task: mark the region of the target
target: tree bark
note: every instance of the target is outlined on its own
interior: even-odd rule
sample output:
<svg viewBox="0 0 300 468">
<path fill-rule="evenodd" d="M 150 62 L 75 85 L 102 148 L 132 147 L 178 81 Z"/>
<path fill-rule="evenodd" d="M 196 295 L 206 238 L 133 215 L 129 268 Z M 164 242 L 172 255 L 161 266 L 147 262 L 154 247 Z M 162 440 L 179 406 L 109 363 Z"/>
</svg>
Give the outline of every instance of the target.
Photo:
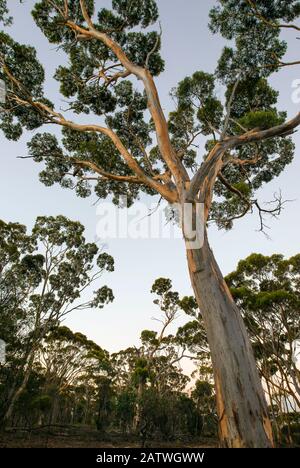
<svg viewBox="0 0 300 468">
<path fill-rule="evenodd" d="M 3 418 L 3 421 L 1 421 L 1 425 L 4 426 L 6 425 L 12 415 L 15 405 L 19 399 L 21 395 L 25 389 L 29 379 L 31 372 L 33 361 L 31 358 L 24 374 L 22 381 L 20 385 L 13 394 L 9 402 L 8 401 L 8 406 Z"/>
<path fill-rule="evenodd" d="M 208 243 L 206 231 L 205 233 L 203 247 L 195 249 L 187 249 L 187 256 L 190 275 L 192 284 L 198 305 L 202 314 L 210 348 L 214 374 L 218 416 L 219 420 L 219 433 L 221 446 L 231 448 L 265 448 L 273 446 L 272 431 L 265 398 L 250 342 L 240 313 L 227 286 Z"/>
<path fill-rule="evenodd" d="M 24 372 L 23 377 L 20 384 L 17 388 L 15 387 L 11 393 L 7 403 L 7 405 L 0 423 L 1 427 L 4 428 L 11 417 L 15 406 L 26 387 L 32 372 L 32 367 L 34 362 L 35 354 L 36 349 L 34 345 L 32 349 L 29 353 L 26 358 L 26 363 L 24 367 Z"/>
<path fill-rule="evenodd" d="M 135 407 L 135 413 L 133 421 L 133 431 L 136 432 L 137 432 L 141 423 L 142 409 L 141 405 L 142 403 L 142 399 L 144 386 L 144 382 L 142 381 L 140 381 L 138 385 L 137 394 L 137 399 Z"/>
</svg>

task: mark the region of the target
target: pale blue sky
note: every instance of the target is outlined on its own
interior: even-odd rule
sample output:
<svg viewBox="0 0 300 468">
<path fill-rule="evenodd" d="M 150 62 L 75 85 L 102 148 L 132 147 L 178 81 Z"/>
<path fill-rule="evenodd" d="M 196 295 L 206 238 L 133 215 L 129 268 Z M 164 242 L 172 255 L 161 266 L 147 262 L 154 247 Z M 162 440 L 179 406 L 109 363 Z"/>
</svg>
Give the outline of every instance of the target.
<svg viewBox="0 0 300 468">
<path fill-rule="evenodd" d="M 157 313 L 150 290 L 153 281 L 160 276 L 169 277 L 173 280 L 174 286 L 181 294 L 192 294 L 187 269 L 183 242 L 179 240 L 111 240 L 106 243 L 106 248 L 115 258 L 116 272 L 107 276 L 102 280 L 113 288 L 116 298 L 113 304 L 100 311 L 80 312 L 67 319 L 67 324 L 75 330 L 79 330 L 111 352 L 138 343 L 138 338 L 142 329 L 158 327 L 150 318 Z M 26 154 L 26 142 L 31 139 L 34 132 L 29 132 L 18 142 L 7 142 L 0 133 L 1 153 L 0 218 L 9 221 L 18 221 L 31 227 L 37 215 L 55 215 L 62 214 L 82 222 L 86 228 L 88 240 L 94 241 L 96 233 L 96 216 L 95 197 L 83 200 L 78 198 L 71 192 L 57 187 L 47 188 L 40 183 L 37 175 L 40 167 L 29 160 L 19 160 L 17 156 Z M 163 32 L 163 55 L 166 61 L 166 71 L 156 80 L 165 112 L 171 109 L 171 101 L 168 95 L 170 90 L 181 79 L 197 70 L 213 71 L 224 43 L 222 38 L 211 35 L 207 27 L 209 10 L 215 1 L 183 0 L 158 0 Z M 269 220 L 271 240 L 267 240 L 264 235 L 256 231 L 258 224 L 257 216 L 249 216 L 237 222 L 232 232 L 225 232 L 210 228 L 210 241 L 224 274 L 233 270 L 240 259 L 255 251 L 267 254 L 279 252 L 289 256 L 299 253 L 299 172 L 300 164 L 299 153 L 300 142 L 297 134 L 294 139 L 297 144 L 295 160 L 280 177 L 267 186 L 259 195 L 261 200 L 268 200 L 281 188 L 284 198 L 296 200 L 287 205 L 279 221 Z M 49 98 L 60 104 L 57 98 L 57 84 L 52 78 L 56 64 L 63 58 L 47 41 L 34 24 L 29 13 L 33 0 L 26 0 L 22 6 L 17 0 L 7 0 L 16 21 L 10 31 L 19 42 L 35 44 L 40 60 L 46 65 L 47 81 L 46 88 Z M 300 67 L 284 69 L 272 79 L 273 86 L 280 90 L 280 107 L 287 110 L 290 117 L 299 111 L 299 106 L 291 101 L 293 79 L 300 79 Z M 298 43 L 293 32 L 287 32 L 286 36 L 290 44 L 290 58 L 298 59 Z M 102 6 L 109 4 L 108 0 L 98 0 Z"/>
</svg>

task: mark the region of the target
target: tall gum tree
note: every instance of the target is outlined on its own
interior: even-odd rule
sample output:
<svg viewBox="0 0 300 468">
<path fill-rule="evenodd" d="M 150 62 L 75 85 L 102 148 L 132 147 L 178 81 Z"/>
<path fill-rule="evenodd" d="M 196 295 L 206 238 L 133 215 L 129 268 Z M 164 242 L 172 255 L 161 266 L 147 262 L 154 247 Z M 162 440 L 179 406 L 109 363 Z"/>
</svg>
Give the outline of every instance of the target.
<svg viewBox="0 0 300 468">
<path fill-rule="evenodd" d="M 288 63 L 282 61 L 287 47 L 280 37 L 281 28 L 300 29 L 293 23 L 300 13 L 299 2 L 232 0 L 220 0 L 210 13 L 210 28 L 232 42 L 224 48 L 214 75 L 199 71 L 183 80 L 173 92 L 174 110 L 168 117 L 164 114 L 154 79 L 165 67 L 160 55 L 161 33 L 149 28 L 158 21 L 158 10 L 155 0 L 112 0 L 111 9 L 101 8 L 101 2 L 90 0 L 43 0 L 36 3 L 32 12 L 35 22 L 50 42 L 66 54 L 67 60 L 57 68 L 54 78 L 60 82 L 60 93 L 69 100 L 69 109 L 65 112 L 59 110 L 45 97 L 43 89 L 44 71 L 38 60 L 34 48 L 16 43 L 7 33 L 0 32 L 1 77 L 7 85 L 7 98 L 1 113 L 1 127 L 7 138 L 17 140 L 24 130 L 34 130 L 46 124 L 62 126 L 62 140 L 50 133 L 37 133 L 29 144 L 29 157 L 45 165 L 39 177 L 47 185 L 59 184 L 76 190 L 79 196 L 88 196 L 93 188 L 100 199 L 113 194 L 113 202 L 117 204 L 121 195 L 126 195 L 130 204 L 143 192 L 152 195 L 158 194 L 169 203 L 192 206 L 192 222 L 196 221 L 198 203 L 204 204 L 204 244 L 192 249 L 183 227 L 189 271 L 197 302 L 203 316 L 213 362 L 219 420 L 220 442 L 225 447 L 272 447 L 272 433 L 265 400 L 250 344 L 241 315 L 228 289 L 209 245 L 206 226 L 213 219 L 221 228 L 230 229 L 234 220 L 254 210 L 258 211 L 262 230 L 267 212 L 274 216 L 279 215 L 283 202 L 278 195 L 266 211 L 255 198 L 255 190 L 278 175 L 293 158 L 293 145 L 290 135 L 300 123 L 300 114 L 286 121 L 286 114 L 276 110 L 277 92 L 268 85 L 268 77 Z M 200 162 L 194 146 L 199 136 L 207 136 L 205 153 Z M 225 86 L 223 103 L 215 95 L 216 80 Z M 8 23 L 5 1 L 0 0 L 0 15 Z M 96 123 L 82 123 L 84 114 L 92 114 Z"/>
<path fill-rule="evenodd" d="M 1 336 L 7 341 L 8 363 L 14 369 L 14 377 L 9 388 L 8 395 L 4 395 L 0 413 L 0 427 L 4 428 L 12 416 L 14 409 L 31 377 L 35 360 L 44 339 L 50 329 L 57 327 L 61 320 L 73 312 L 102 308 L 114 299 L 112 290 L 106 286 L 98 287 L 89 299 L 82 299 L 84 292 L 92 285 L 96 286 L 104 271 L 114 271 L 114 259 L 105 252 L 100 253 L 96 244 L 86 242 L 84 235 L 84 227 L 78 222 L 71 221 L 63 216 L 56 217 L 38 217 L 31 234 L 27 234 L 25 227 L 16 223 L 8 223 L 0 222 L 0 324 Z M 17 359 L 10 361 L 14 352 Z"/>
</svg>

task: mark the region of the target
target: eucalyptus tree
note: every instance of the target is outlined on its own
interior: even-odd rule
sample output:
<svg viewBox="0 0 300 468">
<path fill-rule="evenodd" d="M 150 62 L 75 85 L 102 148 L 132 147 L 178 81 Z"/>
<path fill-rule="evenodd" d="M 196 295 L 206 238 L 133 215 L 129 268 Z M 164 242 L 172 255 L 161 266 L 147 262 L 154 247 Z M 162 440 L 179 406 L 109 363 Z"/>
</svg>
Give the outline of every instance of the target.
<svg viewBox="0 0 300 468">
<path fill-rule="evenodd" d="M 85 416 L 86 420 L 91 419 L 90 415 L 94 415 L 98 395 L 97 389 L 99 385 L 99 379 L 106 377 L 109 367 L 109 353 L 80 333 L 74 333 L 65 326 L 61 326 L 51 329 L 44 339 L 36 356 L 35 361 L 36 365 L 39 365 L 40 373 L 44 376 L 45 382 L 43 391 L 47 394 L 52 393 L 52 397 L 51 424 L 56 423 L 59 416 L 60 400 L 61 396 L 70 394 L 73 387 L 75 389 L 81 386 L 85 388 Z M 74 395 L 73 404 L 76 405 L 76 395 Z"/>
<path fill-rule="evenodd" d="M 155 294 L 156 298 L 153 302 L 159 307 L 161 314 L 160 318 L 154 318 L 160 325 L 159 331 L 149 330 L 143 330 L 140 337 L 141 346 L 127 349 L 112 355 L 113 366 L 117 381 L 126 387 L 132 386 L 135 390 L 135 408 L 133 420 L 133 429 L 136 432 L 144 422 L 142 420 L 143 400 L 145 391 L 150 387 L 155 390 L 157 394 L 163 394 L 171 389 L 184 390 L 189 378 L 183 374 L 182 370 L 179 366 L 183 358 L 188 356 L 185 355 L 187 344 L 182 340 L 178 340 L 176 336 L 169 333 L 169 328 L 177 318 L 179 312 L 182 308 L 178 292 L 172 291 L 172 283 L 170 279 L 164 278 L 157 278 L 153 284 L 151 289 L 151 293 Z M 189 298 L 185 298 L 185 302 L 188 302 Z"/>
<path fill-rule="evenodd" d="M 5 246 L 13 236 L 14 240 L 5 265 L 1 272 L 0 297 L 5 297 L 7 303 L 1 309 L 0 322 L 5 330 L 7 322 L 11 320 L 10 312 L 17 318 L 14 322 L 15 329 L 19 331 L 21 340 L 17 352 L 17 359 L 8 359 L 7 364 L 15 375 L 14 382 L 9 390 L 3 409 L 2 419 L 4 423 L 10 418 L 15 404 L 25 388 L 31 373 L 34 362 L 43 340 L 51 328 L 58 326 L 60 321 L 73 311 L 82 311 L 92 308 L 101 308 L 106 304 L 113 300 L 112 290 L 106 286 L 99 286 L 99 281 L 104 271 L 114 271 L 114 259 L 105 252 L 100 252 L 96 244 L 86 242 L 84 235 L 84 227 L 78 222 L 72 221 L 62 216 L 55 217 L 38 217 L 31 233 L 26 235 L 26 227 L 13 224 L 0 224 L 0 237 L 4 240 L 1 252 L 1 258 L 5 256 Z M 8 342 L 8 350 L 15 347 L 16 336 L 10 334 Z M 26 241 L 23 251 L 18 251 L 18 245 L 25 236 Z M 97 284 L 97 289 L 87 298 L 89 286 Z"/>
<path fill-rule="evenodd" d="M 3 107 L 1 127 L 7 138 L 18 140 L 23 131 L 40 128 L 44 123 L 62 127 L 62 140 L 50 132 L 36 134 L 29 144 L 29 154 L 36 162 L 45 164 L 39 178 L 47 185 L 57 184 L 75 189 L 79 196 L 88 196 L 93 189 L 100 199 L 112 194 L 114 203 L 118 203 L 120 195 L 126 195 L 130 204 L 143 192 L 151 195 L 158 194 L 171 204 L 178 204 L 184 214 L 184 207 L 189 206 L 187 219 L 200 231 L 204 230 L 204 242 L 197 246 L 191 241 L 190 222 L 182 223 L 190 275 L 198 305 L 202 312 L 212 356 L 216 389 L 221 444 L 230 447 L 263 447 L 272 445 L 272 435 L 265 401 L 250 343 L 239 311 L 228 289 L 208 243 L 206 223 L 213 219 L 221 228 L 231 228 L 234 220 L 254 210 L 258 210 L 263 230 L 266 211 L 275 216 L 280 213 L 283 204 L 279 195 L 275 198 L 273 207 L 267 210 L 258 202 L 255 191 L 281 173 L 293 157 L 293 144 L 289 136 L 300 123 L 300 114 L 287 121 L 285 113 L 276 110 L 277 94 L 268 83 L 268 77 L 287 64 L 283 59 L 287 44 L 280 39 L 281 28 L 300 29 L 293 22 L 299 15 L 299 2 L 271 0 L 259 2 L 247 0 L 219 0 L 210 15 L 210 28 L 232 42 L 224 50 L 213 75 L 200 70 L 183 80 L 173 92 L 174 110 L 169 116 L 165 116 L 154 78 L 164 70 L 164 62 L 160 54 L 162 35 L 150 26 L 158 21 L 158 8 L 155 0 L 113 0 L 109 10 L 93 0 L 42 0 L 36 2 L 32 13 L 36 23 L 50 43 L 55 45 L 67 55 L 65 63 L 57 67 L 55 78 L 60 84 L 61 94 L 69 100 L 69 112 L 64 112 L 47 99 L 43 90 L 44 70 L 38 60 L 34 47 L 18 44 L 6 33 L 0 33 L 0 49 L 2 70 L 0 76 L 7 85 L 7 100 Z M 208 139 L 201 159 L 193 147 L 200 135 Z M 218 79 L 226 87 L 223 101 L 216 98 L 215 87 Z M 201 226 L 196 223 L 199 216 L 199 203 L 204 207 Z M 1 0 L 0 14 L 7 18 L 5 1 Z"/>
<path fill-rule="evenodd" d="M 237 303 L 242 311 L 243 317 L 251 339 L 259 369 L 269 394 L 270 404 L 276 399 L 276 394 L 280 397 L 278 406 L 283 406 L 285 413 L 289 409 L 300 407 L 300 375 L 299 366 L 294 355 L 294 345 L 300 334 L 299 308 L 300 304 L 300 254 L 287 259 L 278 253 L 271 256 L 264 256 L 260 254 L 252 254 L 244 260 L 240 261 L 236 270 L 227 276 L 226 280 Z"/>
<path fill-rule="evenodd" d="M 212 384 L 205 380 L 197 380 L 191 394 L 192 397 L 196 403 L 198 410 L 202 417 L 202 431 L 207 434 L 216 432 L 217 421 L 216 414 L 215 396 Z"/>
<path fill-rule="evenodd" d="M 38 280 L 37 271 L 34 264 L 38 262 L 39 257 L 32 257 L 32 263 L 26 262 L 24 255 L 32 250 L 32 242 L 26 231 L 26 227 L 16 223 L 10 223 L 8 226 L 4 221 L 0 221 L 0 311 L 1 339 L 14 346 L 14 351 L 17 351 L 22 341 L 22 337 L 26 331 L 30 318 L 24 312 L 21 306 L 26 295 L 26 291 L 35 288 Z M 19 273 L 17 278 L 11 265 L 18 265 Z M 10 353 L 14 352 L 11 346 Z"/>
</svg>

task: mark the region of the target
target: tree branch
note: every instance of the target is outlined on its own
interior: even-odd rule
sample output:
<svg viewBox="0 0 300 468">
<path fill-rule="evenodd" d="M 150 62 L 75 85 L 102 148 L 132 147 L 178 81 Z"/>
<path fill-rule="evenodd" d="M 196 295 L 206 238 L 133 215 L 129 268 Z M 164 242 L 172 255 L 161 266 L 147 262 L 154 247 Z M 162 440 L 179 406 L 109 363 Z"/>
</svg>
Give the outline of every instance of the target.
<svg viewBox="0 0 300 468">
<path fill-rule="evenodd" d="M 238 85 L 240 81 L 240 73 L 235 83 L 234 84 L 231 95 L 228 102 L 226 110 L 226 115 L 225 119 L 224 126 L 221 136 L 221 138 L 222 140 L 225 136 L 226 135 L 230 120 L 231 110 L 233 102 L 236 92 Z"/>
<path fill-rule="evenodd" d="M 158 144 L 161 154 L 172 173 L 179 187 L 183 185 L 184 181 L 189 181 L 189 176 L 183 164 L 177 156 L 171 143 L 166 119 L 162 109 L 157 90 L 151 73 L 146 69 L 133 63 L 118 44 L 105 33 L 95 29 L 90 18 L 88 16 L 85 6 L 85 2 L 81 0 L 81 6 L 83 15 L 87 23 L 89 29 L 82 28 L 71 21 L 66 21 L 66 26 L 78 33 L 89 38 L 94 38 L 99 40 L 109 48 L 116 56 L 125 68 L 143 82 L 148 99 L 148 106 L 155 126 Z"/>
<path fill-rule="evenodd" d="M 94 163 L 90 161 L 74 159 L 75 160 L 71 160 L 74 164 L 80 167 L 84 168 L 88 168 L 94 172 L 100 175 L 104 178 L 114 180 L 121 182 L 126 182 L 140 184 L 144 184 L 143 180 L 137 177 L 133 176 L 126 176 L 109 173 L 103 170 L 97 165 Z"/>
<path fill-rule="evenodd" d="M 148 69 L 149 67 L 149 61 L 151 57 L 156 51 L 158 47 L 160 40 L 161 40 L 162 32 L 161 24 L 159 22 L 160 29 L 160 33 L 157 37 L 156 41 L 153 47 L 147 55 L 147 57 L 145 63 L 145 68 Z"/>
<path fill-rule="evenodd" d="M 247 0 L 248 3 L 254 12 L 256 17 L 266 24 L 267 25 L 274 28 L 279 28 L 279 29 L 283 28 L 292 29 L 299 31 L 300 31 L 300 27 L 296 26 L 298 25 L 290 24 L 280 24 L 274 23 L 265 18 L 259 11 L 257 7 L 253 1 L 251 0 Z"/>
<path fill-rule="evenodd" d="M 68 120 L 60 113 L 57 112 L 45 104 L 38 101 L 34 101 L 24 86 L 14 77 L 5 63 L 2 63 L 3 70 L 9 79 L 22 91 L 27 95 L 26 99 L 20 98 L 16 95 L 14 95 L 13 99 L 20 104 L 24 106 L 30 105 L 34 108 L 52 123 L 78 131 L 85 132 L 90 132 L 101 133 L 109 137 L 127 164 L 128 166 L 137 177 L 134 181 L 135 183 L 139 178 L 139 182 L 144 184 L 155 190 L 162 195 L 165 199 L 171 203 L 177 202 L 177 195 L 175 191 L 162 184 L 146 174 L 138 163 L 125 147 L 121 140 L 113 130 L 109 128 L 91 124 L 85 125 L 78 124 Z"/>
<path fill-rule="evenodd" d="M 187 200 L 193 201 L 200 190 L 200 201 L 204 203 L 207 211 L 211 204 L 212 192 L 215 181 L 223 165 L 223 156 L 229 149 L 236 148 L 251 143 L 257 142 L 278 136 L 285 136 L 292 133 L 296 127 L 300 125 L 300 112 L 294 118 L 277 126 L 264 130 L 255 129 L 238 136 L 228 137 L 217 143 L 205 161 L 198 170 L 191 181 L 189 190 L 187 194 Z"/>
</svg>

